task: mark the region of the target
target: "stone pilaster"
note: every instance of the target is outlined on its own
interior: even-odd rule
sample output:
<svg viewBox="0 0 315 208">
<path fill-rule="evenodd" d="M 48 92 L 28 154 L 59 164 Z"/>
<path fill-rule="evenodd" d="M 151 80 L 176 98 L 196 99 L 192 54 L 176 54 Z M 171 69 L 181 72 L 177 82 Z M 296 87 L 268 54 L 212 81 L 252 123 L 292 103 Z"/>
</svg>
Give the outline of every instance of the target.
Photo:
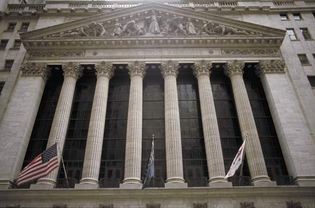
<svg viewBox="0 0 315 208">
<path fill-rule="evenodd" d="M 247 160 L 253 184 L 258 186 L 262 185 L 271 185 L 272 183 L 268 175 L 263 155 L 262 150 L 251 107 L 250 103 L 243 78 L 243 69 L 246 63 L 239 61 L 232 61 L 228 63 L 226 74 L 227 73 L 231 80 L 234 98 L 236 106 L 238 118 L 241 130 L 242 138 L 246 140 L 246 148 L 245 146 Z"/>
<path fill-rule="evenodd" d="M 167 188 L 188 187 L 184 180 L 183 173 L 182 143 L 181 140 L 180 119 L 178 102 L 177 83 L 176 79 L 178 72 L 178 64 L 171 61 L 166 62 L 168 63 L 163 63 L 161 71 L 164 78 L 165 100 L 165 141 L 166 151 L 167 173 L 167 180 L 165 186 Z"/>
<path fill-rule="evenodd" d="M 1 166 L 0 171 L 0 189 L 6 189 L 10 187 L 10 181 L 16 178 L 22 167 L 31 134 L 38 110 L 49 72 L 45 63 L 26 63 L 21 66 L 22 74 L 23 75 L 18 78 L 8 105 L 3 115 L 0 125 L 0 141 L 2 145 L 0 147 L 0 162 Z"/>
<path fill-rule="evenodd" d="M 81 72 L 80 65 L 75 63 L 70 63 L 63 65 L 64 79 L 63 83 L 58 102 L 55 113 L 48 140 L 47 148 L 51 146 L 56 142 L 58 142 L 59 153 L 62 153 L 66 137 L 71 110 L 74 93 L 77 79 L 81 76 Z M 57 168 L 48 175 L 38 180 L 37 184 L 33 185 L 32 188 L 52 188 L 56 185 L 56 181 L 58 172 Z"/>
<path fill-rule="evenodd" d="M 285 70 L 285 63 L 281 60 L 265 60 L 260 62 L 258 70 L 271 113 L 281 148 L 289 174 L 293 177 L 296 184 L 300 186 L 315 186 L 315 160 L 315 146 L 314 141 L 311 135 L 311 131 L 307 124 L 307 120 L 305 118 L 295 91 L 286 74 L 284 74 Z M 307 155 L 307 159 L 305 159 L 305 155 Z"/>
<path fill-rule="evenodd" d="M 133 188 L 137 189 L 142 187 L 141 176 L 142 137 L 142 122 L 143 100 L 143 79 L 145 72 L 145 64 L 141 62 L 135 62 L 128 66 L 131 80 L 130 86 L 129 105 L 128 109 L 127 132 L 126 142 L 125 159 L 125 172 L 123 184 L 120 185 L 121 188 Z"/>
<path fill-rule="evenodd" d="M 219 131 L 216 114 L 212 91 L 209 74 L 209 71 L 211 67 L 211 63 L 209 63 L 202 61 L 194 65 L 194 74 L 198 81 L 198 85 L 200 101 L 201 112 L 203 129 L 205 146 L 206 152 L 208 169 L 209 177 L 209 186 L 231 186 L 231 182 L 230 184 L 224 177 L 225 175 L 224 162 L 221 143 Z"/>
<path fill-rule="evenodd" d="M 96 65 L 97 79 L 96 87 L 93 102 L 90 120 L 85 153 L 82 175 L 82 180 L 81 178 L 80 184 L 76 184 L 76 188 L 98 188 L 98 182 L 102 151 L 104 131 L 105 127 L 106 114 L 108 93 L 109 83 L 110 78 L 113 76 L 113 65 L 110 63 L 101 62 L 100 64 Z"/>
</svg>

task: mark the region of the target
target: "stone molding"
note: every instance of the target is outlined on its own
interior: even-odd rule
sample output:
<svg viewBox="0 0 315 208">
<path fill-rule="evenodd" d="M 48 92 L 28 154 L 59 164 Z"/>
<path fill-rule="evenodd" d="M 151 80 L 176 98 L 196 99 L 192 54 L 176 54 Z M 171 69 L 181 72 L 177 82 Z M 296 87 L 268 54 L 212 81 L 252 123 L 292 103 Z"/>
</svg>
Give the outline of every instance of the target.
<svg viewBox="0 0 315 208">
<path fill-rule="evenodd" d="M 264 60 L 260 61 L 258 66 L 260 70 L 259 71 L 259 72 L 268 73 L 285 73 L 285 62 L 282 60 Z"/>
<path fill-rule="evenodd" d="M 136 61 L 130 64 L 128 64 L 128 70 L 130 77 L 137 76 L 141 76 L 142 78 L 146 75 L 145 74 L 146 67 L 144 62 L 140 62 Z"/>
<path fill-rule="evenodd" d="M 225 70 L 225 73 L 230 77 L 236 75 L 242 75 L 244 71 L 243 71 L 245 64 L 245 62 L 237 60 L 232 60 L 234 61 L 229 61 L 227 64 L 227 66 Z"/>
<path fill-rule="evenodd" d="M 72 77 L 76 79 L 79 79 L 81 77 L 82 73 L 82 69 L 78 63 L 68 62 L 70 63 L 67 63 L 63 65 L 62 64 L 62 68 L 64 72 L 64 77 Z"/>
<path fill-rule="evenodd" d="M 193 74 L 198 78 L 200 76 L 204 75 L 209 76 L 211 72 L 211 68 L 212 64 L 211 62 L 207 62 L 203 60 L 203 61 L 195 63 L 193 66 Z"/>
<path fill-rule="evenodd" d="M 25 63 L 21 66 L 22 76 L 25 77 L 41 77 L 45 80 L 47 80 L 50 74 L 50 70 L 48 70 L 47 65 L 46 63 Z"/>
<path fill-rule="evenodd" d="M 161 72 L 164 78 L 167 76 L 173 76 L 177 77 L 178 74 L 179 64 L 176 62 L 170 60 L 166 62 L 163 62 L 161 65 Z"/>
<path fill-rule="evenodd" d="M 114 68 L 113 64 L 109 62 L 103 62 L 105 61 L 101 62 L 100 63 L 95 65 L 96 73 L 97 77 L 104 76 L 110 79 L 113 77 L 114 73 Z"/>
</svg>

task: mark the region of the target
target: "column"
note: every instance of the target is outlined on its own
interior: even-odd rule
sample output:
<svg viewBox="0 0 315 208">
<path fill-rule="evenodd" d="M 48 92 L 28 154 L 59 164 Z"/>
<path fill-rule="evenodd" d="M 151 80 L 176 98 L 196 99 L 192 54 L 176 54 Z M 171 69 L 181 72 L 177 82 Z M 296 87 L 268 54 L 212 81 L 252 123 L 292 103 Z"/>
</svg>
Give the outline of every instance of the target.
<svg viewBox="0 0 315 208">
<path fill-rule="evenodd" d="M 238 61 L 232 61 L 228 63 L 227 73 L 231 80 L 234 98 L 236 106 L 239 123 L 241 130 L 242 138 L 246 140 L 246 148 L 245 146 L 246 156 L 253 184 L 256 186 L 272 185 L 273 184 L 270 180 L 267 171 L 260 143 L 259 138 L 249 100 L 243 78 L 243 69 L 245 65 L 244 62 Z"/>
<path fill-rule="evenodd" d="M 45 85 L 49 72 L 45 63 L 24 63 L 21 68 L 22 74 L 18 79 L 7 107 L 0 124 L 0 162 L 1 166 L 0 171 L 0 189 L 6 189 L 10 187 L 9 181 L 13 181 L 17 176 L 21 169 L 33 127 L 41 100 Z"/>
<path fill-rule="evenodd" d="M 129 105 L 128 109 L 127 132 L 126 142 L 125 157 L 125 172 L 123 184 L 120 185 L 120 188 L 138 189 L 142 188 L 141 173 L 142 143 L 142 129 L 143 95 L 143 78 L 145 74 L 145 64 L 141 62 L 135 62 L 128 66 L 131 81 L 130 86 Z"/>
<path fill-rule="evenodd" d="M 58 142 L 59 153 L 62 153 L 66 136 L 71 110 L 75 89 L 77 79 L 81 76 L 81 70 L 79 64 L 73 63 L 69 63 L 64 65 L 63 64 L 64 79 L 54 117 L 50 132 L 48 141 L 47 148 L 51 146 L 56 142 Z M 30 187 L 32 188 L 53 188 L 56 184 L 58 169 L 56 169 L 48 175 L 38 180 L 37 184 Z"/>
<path fill-rule="evenodd" d="M 221 143 L 219 131 L 216 114 L 213 96 L 211 85 L 210 83 L 209 70 L 211 70 L 211 62 L 210 64 L 204 61 L 194 64 L 194 74 L 198 81 L 198 86 L 199 92 L 202 122 L 204 137 L 208 169 L 209 179 L 209 186 L 213 187 L 224 186 L 231 186 L 233 185 L 224 178 L 225 174 L 224 162 Z"/>
<path fill-rule="evenodd" d="M 287 74 L 285 72 L 285 63 L 281 60 L 266 60 L 264 61 L 260 61 L 260 66 L 259 73 L 263 86 L 274 123 L 279 141 L 289 174 L 294 178 L 296 184 L 300 186 L 315 186 L 315 144 L 310 130 L 308 127 L 306 118 L 305 118 L 297 96 Z"/>
<path fill-rule="evenodd" d="M 97 80 L 91 113 L 86 147 L 83 168 L 82 174 L 82 178 L 80 184 L 76 184 L 76 188 L 98 188 L 99 171 L 100 169 L 102 151 L 103 143 L 103 139 L 105 127 L 106 114 L 108 93 L 109 83 L 110 78 L 113 76 L 113 67 L 111 63 L 100 62 L 96 67 Z"/>
<path fill-rule="evenodd" d="M 166 151 L 167 173 L 167 180 L 165 186 L 167 188 L 175 188 L 188 187 L 184 180 L 183 173 L 182 145 L 181 140 L 180 120 L 179 111 L 178 101 L 177 84 L 176 78 L 178 73 L 178 64 L 171 61 L 166 62 L 168 63 L 163 63 L 161 71 L 164 78 L 165 104 L 165 139 Z"/>
</svg>

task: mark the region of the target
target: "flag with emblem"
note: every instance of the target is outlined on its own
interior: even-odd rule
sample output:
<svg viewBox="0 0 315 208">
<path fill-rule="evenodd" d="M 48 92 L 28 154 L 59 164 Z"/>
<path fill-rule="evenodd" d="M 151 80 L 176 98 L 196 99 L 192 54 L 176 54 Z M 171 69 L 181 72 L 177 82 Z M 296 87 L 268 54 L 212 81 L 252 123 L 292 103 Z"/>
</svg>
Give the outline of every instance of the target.
<svg viewBox="0 0 315 208">
<path fill-rule="evenodd" d="M 31 182 L 47 175 L 52 171 L 59 166 L 59 163 L 57 151 L 57 143 L 56 143 L 50 147 L 40 154 L 34 159 L 21 171 L 16 180 L 16 185 L 19 186 L 26 183 Z"/>
<path fill-rule="evenodd" d="M 246 140 L 246 138 L 243 143 L 239 149 L 232 163 L 228 172 L 225 177 L 226 178 L 228 178 L 234 176 L 235 173 L 241 165 L 243 161 L 244 156 L 244 152 Z"/>
</svg>

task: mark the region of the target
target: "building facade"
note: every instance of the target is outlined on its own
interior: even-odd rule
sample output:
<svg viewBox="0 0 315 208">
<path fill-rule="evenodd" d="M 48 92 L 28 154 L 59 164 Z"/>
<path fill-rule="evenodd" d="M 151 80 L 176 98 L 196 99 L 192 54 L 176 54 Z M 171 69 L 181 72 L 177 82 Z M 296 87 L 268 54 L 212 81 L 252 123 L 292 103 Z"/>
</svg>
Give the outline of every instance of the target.
<svg viewBox="0 0 315 208">
<path fill-rule="evenodd" d="M 7 0 L 0 3 L 1 20 L 0 29 L 0 79 L 1 83 L 0 116 L 0 207 L 54 207 L 189 208 L 261 208 L 265 207 L 290 208 L 315 208 L 315 203 L 315 90 L 315 2 L 308 0 L 301 1 L 287 0 L 244 1 L 240 0 L 216 1 L 99 1 L 30 0 L 22 1 Z M 56 142 L 66 170 L 61 167 L 35 182 L 17 188 L 11 183 L 32 159 Z M 236 175 L 228 179 L 224 178 L 240 146 L 246 138 L 244 163 Z M 154 177 L 149 184 L 143 184 L 151 148 L 152 138 L 154 138 Z"/>
</svg>

